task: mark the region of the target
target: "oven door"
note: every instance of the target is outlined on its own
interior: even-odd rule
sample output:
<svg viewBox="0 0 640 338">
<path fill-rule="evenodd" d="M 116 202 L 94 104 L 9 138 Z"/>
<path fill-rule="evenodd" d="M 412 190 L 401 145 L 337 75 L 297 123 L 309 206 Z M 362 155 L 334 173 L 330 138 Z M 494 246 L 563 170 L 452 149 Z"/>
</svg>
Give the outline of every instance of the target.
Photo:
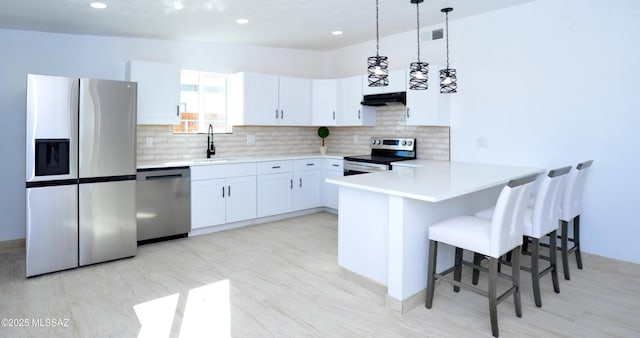
<svg viewBox="0 0 640 338">
<path fill-rule="evenodd" d="M 385 164 L 371 163 L 367 162 L 349 161 L 344 161 L 344 175 L 347 176 L 377 172 L 381 172 L 390 170 L 389 165 Z"/>
</svg>

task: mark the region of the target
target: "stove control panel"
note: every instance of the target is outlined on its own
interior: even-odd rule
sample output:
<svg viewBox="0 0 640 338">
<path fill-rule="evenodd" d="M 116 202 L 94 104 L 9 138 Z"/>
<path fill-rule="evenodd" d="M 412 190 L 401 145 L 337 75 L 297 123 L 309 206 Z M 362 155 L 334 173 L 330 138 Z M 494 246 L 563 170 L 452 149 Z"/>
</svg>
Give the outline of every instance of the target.
<svg viewBox="0 0 640 338">
<path fill-rule="evenodd" d="M 372 137 L 370 145 L 371 145 L 371 149 L 401 150 L 408 151 L 415 151 L 415 143 L 416 143 L 414 138 L 392 138 Z"/>
</svg>

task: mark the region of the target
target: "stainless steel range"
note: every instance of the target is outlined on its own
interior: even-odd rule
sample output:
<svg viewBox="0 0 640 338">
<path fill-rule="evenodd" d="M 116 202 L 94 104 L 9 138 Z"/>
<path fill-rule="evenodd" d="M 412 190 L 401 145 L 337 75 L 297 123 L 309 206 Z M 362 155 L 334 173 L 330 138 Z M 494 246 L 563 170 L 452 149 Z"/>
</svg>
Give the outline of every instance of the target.
<svg viewBox="0 0 640 338">
<path fill-rule="evenodd" d="M 416 138 L 391 138 L 373 137 L 370 142 L 371 154 L 369 155 L 352 156 L 344 157 L 344 176 L 371 173 L 376 172 L 387 171 L 392 169 L 391 163 L 399 161 L 416 159 Z"/>
</svg>

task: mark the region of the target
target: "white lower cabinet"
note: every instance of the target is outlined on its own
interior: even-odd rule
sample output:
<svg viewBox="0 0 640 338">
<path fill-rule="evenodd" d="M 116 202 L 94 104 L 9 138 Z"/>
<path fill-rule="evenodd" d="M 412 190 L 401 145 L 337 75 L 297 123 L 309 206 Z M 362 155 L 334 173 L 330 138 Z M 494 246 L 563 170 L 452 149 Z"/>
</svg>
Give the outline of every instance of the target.
<svg viewBox="0 0 640 338">
<path fill-rule="evenodd" d="M 324 179 L 332 177 L 342 177 L 344 174 L 343 163 L 343 159 L 326 159 L 324 169 L 324 177 L 322 181 L 323 185 L 323 205 L 330 208 L 338 210 L 338 186 L 324 182 Z"/>
<path fill-rule="evenodd" d="M 293 165 L 292 161 L 268 161 L 257 163 L 257 170 L 258 174 L 257 181 L 257 216 L 262 217 L 276 215 L 293 211 Z"/>
<path fill-rule="evenodd" d="M 258 217 L 262 217 L 285 213 L 292 211 L 293 207 L 293 181 L 291 172 L 284 173 L 266 174 L 259 175 L 257 180 L 258 184 L 257 189 L 257 213 Z"/>
<path fill-rule="evenodd" d="M 294 191 L 294 210 L 300 210 L 319 207 L 321 206 L 322 199 L 321 178 L 321 163 L 319 159 L 295 160 Z"/>
<path fill-rule="evenodd" d="M 191 168 L 192 179 L 191 186 L 191 223 L 192 229 L 201 228 L 252 219 L 256 218 L 256 168 L 255 163 L 246 163 L 248 164 L 226 165 L 196 166 Z"/>
</svg>

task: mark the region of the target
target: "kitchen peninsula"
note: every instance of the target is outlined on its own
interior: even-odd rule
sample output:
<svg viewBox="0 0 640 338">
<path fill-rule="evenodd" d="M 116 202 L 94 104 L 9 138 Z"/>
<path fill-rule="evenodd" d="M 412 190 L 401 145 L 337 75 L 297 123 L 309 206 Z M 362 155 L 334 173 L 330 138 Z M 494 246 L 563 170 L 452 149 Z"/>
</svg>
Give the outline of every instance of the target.
<svg viewBox="0 0 640 338">
<path fill-rule="evenodd" d="M 392 171 L 369 174 L 330 178 L 325 182 L 339 186 L 339 210 L 338 263 L 348 274 L 353 273 L 355 278 L 387 288 L 386 301 L 388 307 L 400 312 L 405 312 L 424 300 L 428 251 L 428 229 L 430 225 L 449 217 L 462 214 L 471 214 L 494 204 L 501 189 L 509 180 L 540 172 L 542 169 L 473 163 L 422 160 L 395 162 Z M 438 267 L 452 266 L 454 248 L 442 245 L 438 255 Z"/>
</svg>

